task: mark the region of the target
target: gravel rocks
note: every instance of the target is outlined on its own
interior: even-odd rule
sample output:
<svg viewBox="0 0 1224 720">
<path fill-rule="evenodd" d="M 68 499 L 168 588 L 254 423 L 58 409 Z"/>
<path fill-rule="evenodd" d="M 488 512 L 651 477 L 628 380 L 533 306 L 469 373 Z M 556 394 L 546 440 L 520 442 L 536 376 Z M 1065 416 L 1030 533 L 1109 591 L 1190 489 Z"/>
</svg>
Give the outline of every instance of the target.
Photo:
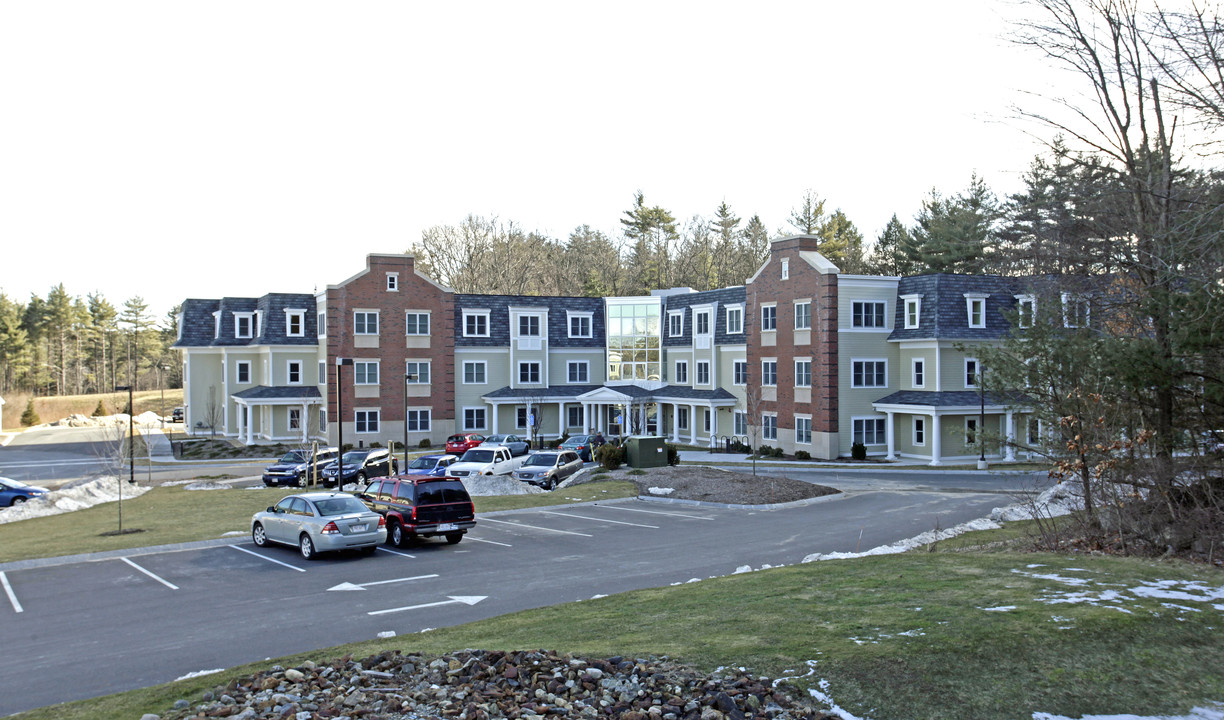
<svg viewBox="0 0 1224 720">
<path fill-rule="evenodd" d="M 323 665 L 308 662 L 296 668 L 273 667 L 256 675 L 243 677 L 205 693 L 198 704 L 182 710 L 182 701 L 160 719 L 180 720 L 208 718 L 322 720 L 419 720 L 444 718 L 462 720 L 543 720 L 616 718 L 623 720 L 833 720 L 838 718 L 793 700 L 783 689 L 736 668 L 707 675 L 663 657 L 594 659 L 541 650 L 514 652 L 468 650 L 434 658 L 389 651 L 357 661 L 348 656 Z"/>
</svg>

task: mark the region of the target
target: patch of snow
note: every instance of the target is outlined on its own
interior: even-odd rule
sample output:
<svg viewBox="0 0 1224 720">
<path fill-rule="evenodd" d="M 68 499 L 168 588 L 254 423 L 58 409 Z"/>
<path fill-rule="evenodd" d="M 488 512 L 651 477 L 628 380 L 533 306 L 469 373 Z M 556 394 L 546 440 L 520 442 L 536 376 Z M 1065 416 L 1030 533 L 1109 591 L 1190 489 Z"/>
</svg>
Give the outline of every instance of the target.
<svg viewBox="0 0 1224 720">
<path fill-rule="evenodd" d="M 1092 580 L 1081 578 L 1069 578 L 1054 574 L 1049 574 L 1027 573 L 1013 569 L 1012 572 L 1034 578 L 1050 580 L 1073 586 L 1084 586 L 1092 583 Z"/>
<path fill-rule="evenodd" d="M 105 476 L 99 478 L 72 483 L 30 500 L 16 507 L 10 507 L 0 513 L 0 524 L 70 512 L 94 506 L 102 503 L 119 501 L 121 492 L 124 499 L 130 499 L 149 491 L 148 487 L 128 484 L 126 478 L 122 479 L 112 476 Z M 124 485 L 120 491 L 120 481 Z"/>
<path fill-rule="evenodd" d="M 859 553 L 814 553 L 803 558 L 802 563 L 826 560 L 855 558 L 876 555 L 903 553 L 911 549 L 954 537 L 969 531 L 996 529 L 1002 526 L 990 519 L 981 518 L 966 522 L 947 529 L 936 531 L 927 531 L 917 536 L 888 545 L 880 546 Z"/>
<path fill-rule="evenodd" d="M 220 490 L 229 489 L 229 486 L 211 481 L 204 481 L 202 482 L 194 482 L 187 484 L 183 489 L 191 491 L 200 490 Z"/>
<path fill-rule="evenodd" d="M 377 637 L 381 639 L 387 639 L 391 638 L 396 637 L 396 631 L 390 630 L 392 631 L 381 631 L 377 633 Z"/>
<path fill-rule="evenodd" d="M 1008 612 L 1017 609 L 1017 606 L 1000 606 L 985 608 L 977 608 L 987 612 Z"/>
<path fill-rule="evenodd" d="M 174 680 L 175 682 L 188 679 L 205 676 L 222 672 L 226 670 L 225 668 L 218 668 L 218 669 L 195 671 L 179 677 Z"/>
<path fill-rule="evenodd" d="M 736 568 L 732 574 L 741 574 L 748 573 L 752 572 L 752 567 L 749 565 L 744 565 Z"/>
<path fill-rule="evenodd" d="M 515 479 L 508 475 L 481 475 L 462 479 L 462 481 L 470 496 L 518 495 L 539 494 L 549 492 L 541 488 Z"/>
<path fill-rule="evenodd" d="M 676 490 L 673 488 L 649 487 L 648 492 L 653 495 L 660 495 L 664 496 L 669 495 Z"/>
<path fill-rule="evenodd" d="M 1210 707 L 1195 707 L 1191 710 L 1189 715 L 1171 716 L 1140 716 L 1127 714 L 1113 715 L 1087 715 L 1080 718 L 1071 718 L 1064 716 L 1039 712 L 1032 715 L 1032 720 L 1224 720 L 1224 703 L 1212 703 Z"/>
<path fill-rule="evenodd" d="M 1140 587 L 1131 588 L 1130 592 L 1136 596 L 1153 598 L 1158 599 L 1203 602 L 1210 602 L 1215 600 L 1224 599 L 1224 587 L 1211 588 L 1198 581 L 1189 582 L 1173 580 L 1142 582 Z"/>
</svg>

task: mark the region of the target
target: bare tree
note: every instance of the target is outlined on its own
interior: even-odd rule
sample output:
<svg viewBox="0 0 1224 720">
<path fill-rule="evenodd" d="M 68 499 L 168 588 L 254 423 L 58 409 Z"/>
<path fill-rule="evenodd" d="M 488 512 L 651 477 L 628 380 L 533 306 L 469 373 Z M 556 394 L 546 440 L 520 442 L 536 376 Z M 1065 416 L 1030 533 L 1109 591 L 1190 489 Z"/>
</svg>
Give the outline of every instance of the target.
<svg viewBox="0 0 1224 720">
<path fill-rule="evenodd" d="M 205 407 L 203 422 L 210 430 L 212 436 L 215 437 L 217 426 L 222 423 L 224 414 L 223 412 L 224 408 L 217 398 L 217 389 L 215 385 L 210 385 L 208 391 L 208 396 Z"/>
</svg>

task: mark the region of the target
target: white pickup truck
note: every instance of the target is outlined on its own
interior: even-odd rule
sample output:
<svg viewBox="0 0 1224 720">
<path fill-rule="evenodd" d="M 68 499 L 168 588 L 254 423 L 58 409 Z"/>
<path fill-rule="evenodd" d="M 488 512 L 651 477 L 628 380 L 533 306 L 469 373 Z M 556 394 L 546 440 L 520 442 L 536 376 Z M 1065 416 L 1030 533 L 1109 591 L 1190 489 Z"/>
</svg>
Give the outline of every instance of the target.
<svg viewBox="0 0 1224 720">
<path fill-rule="evenodd" d="M 509 448 L 503 446 L 491 447 L 483 446 L 467 450 L 458 462 L 451 465 L 446 471 L 447 475 L 464 479 L 472 476 L 483 475 L 506 475 L 522 466 L 526 460 L 528 456 L 513 457 Z"/>
</svg>

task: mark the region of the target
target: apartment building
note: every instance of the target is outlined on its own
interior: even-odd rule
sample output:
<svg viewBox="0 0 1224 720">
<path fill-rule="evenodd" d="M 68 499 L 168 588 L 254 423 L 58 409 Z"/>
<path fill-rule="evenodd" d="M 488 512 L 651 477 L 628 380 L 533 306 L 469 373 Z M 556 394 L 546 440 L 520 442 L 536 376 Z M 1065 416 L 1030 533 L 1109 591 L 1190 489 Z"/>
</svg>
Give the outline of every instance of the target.
<svg viewBox="0 0 1224 720">
<path fill-rule="evenodd" d="M 185 303 L 179 347 L 185 351 L 189 426 L 200 433 L 200 405 L 225 407 L 218 431 L 246 442 L 269 442 L 304 434 L 335 442 L 342 422 L 344 442 L 360 445 L 398 441 L 439 443 L 452 432 L 512 433 L 549 439 L 586 431 L 610 435 L 655 434 L 692 447 L 720 446 L 732 437 L 823 458 L 847 457 L 856 442 L 881 459 L 915 458 L 935 465 L 978 457 L 980 436 L 1013 438 L 1026 417 L 1004 401 L 980 393 L 975 346 L 999 341 L 1010 331 L 1009 317 L 1025 296 L 1017 279 L 947 275 L 896 278 L 844 275 L 818 252 L 815 236 L 796 236 L 773 241 L 768 261 L 743 285 L 701 292 L 679 287 L 637 297 L 591 298 L 458 294 L 418 272 L 413 256 L 371 254 L 363 271 L 315 296 L 266 296 L 256 299 L 190 300 Z M 289 305 L 306 308 L 299 334 L 288 332 Z M 317 359 L 317 370 L 292 374 L 288 362 Z M 254 320 L 252 337 L 237 337 L 244 312 Z M 987 448 L 987 456 L 1012 459 L 1011 446 Z M 280 329 L 267 327 L 274 315 Z"/>
</svg>

